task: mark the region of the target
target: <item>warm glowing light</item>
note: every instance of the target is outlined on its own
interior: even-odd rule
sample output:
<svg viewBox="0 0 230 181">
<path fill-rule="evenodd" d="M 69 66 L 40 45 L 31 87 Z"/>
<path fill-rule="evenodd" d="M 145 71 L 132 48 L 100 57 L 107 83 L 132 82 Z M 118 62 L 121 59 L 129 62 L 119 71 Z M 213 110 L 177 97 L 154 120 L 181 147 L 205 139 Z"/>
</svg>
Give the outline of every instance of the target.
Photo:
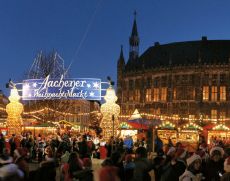
<svg viewBox="0 0 230 181">
<path fill-rule="evenodd" d="M 21 114 L 23 111 L 23 105 L 19 102 L 20 98 L 19 93 L 18 95 L 18 90 L 16 88 L 12 88 L 14 89 L 11 89 L 11 93 L 9 97 L 10 102 L 6 107 L 6 111 L 8 115 L 7 120 L 8 133 L 9 135 L 14 134 L 21 134 L 22 123 L 22 119 Z"/>
<path fill-rule="evenodd" d="M 194 123 L 191 122 L 189 123 L 184 126 L 183 127 L 184 130 L 203 130 L 203 128 L 198 125 Z M 183 130 L 182 129 L 182 131 L 183 131 Z"/>
<path fill-rule="evenodd" d="M 103 115 L 103 117 L 100 126 L 101 127 L 103 131 L 103 135 L 104 139 L 108 140 L 113 134 L 114 132 L 114 136 L 116 136 L 118 127 L 119 127 L 118 116 L 120 112 L 120 107 L 116 102 L 118 98 L 117 97 L 115 91 L 111 85 L 110 86 L 106 91 L 106 93 L 104 97 L 105 101 L 105 102 L 101 107 L 101 112 Z M 114 114 L 114 125 L 112 118 Z M 114 127 L 114 131 L 113 129 Z"/>
<path fill-rule="evenodd" d="M 166 121 L 164 122 L 160 125 L 159 124 L 159 128 L 164 129 L 175 129 L 175 124 L 170 123 L 172 122 Z"/>
<path fill-rule="evenodd" d="M 220 124 L 218 125 L 214 127 L 213 126 L 213 130 L 224 130 L 229 131 L 230 129 L 230 128 L 229 128 L 226 126 L 222 124 Z"/>
</svg>

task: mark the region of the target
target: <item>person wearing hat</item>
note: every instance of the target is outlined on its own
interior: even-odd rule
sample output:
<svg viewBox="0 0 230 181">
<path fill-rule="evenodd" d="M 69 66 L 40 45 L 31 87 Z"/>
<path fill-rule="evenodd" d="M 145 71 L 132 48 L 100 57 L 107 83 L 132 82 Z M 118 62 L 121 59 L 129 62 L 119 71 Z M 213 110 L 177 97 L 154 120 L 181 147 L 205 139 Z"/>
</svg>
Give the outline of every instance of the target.
<svg viewBox="0 0 230 181">
<path fill-rule="evenodd" d="M 225 159 L 224 166 L 224 170 L 225 172 L 221 178 L 221 181 L 229 181 L 230 179 L 230 157 L 228 157 Z"/>
<path fill-rule="evenodd" d="M 224 162 L 223 155 L 224 157 L 224 152 L 223 148 L 216 146 L 210 150 L 210 157 L 207 162 L 204 171 L 204 175 L 207 181 L 208 180 L 219 181 L 221 176 L 223 172 L 224 174 Z"/>
<path fill-rule="evenodd" d="M 201 157 L 199 155 L 195 154 L 192 155 L 192 156 L 187 159 L 187 166 L 188 166 L 184 173 L 179 177 L 179 181 L 200 181 L 202 180 L 201 167 Z"/>
</svg>

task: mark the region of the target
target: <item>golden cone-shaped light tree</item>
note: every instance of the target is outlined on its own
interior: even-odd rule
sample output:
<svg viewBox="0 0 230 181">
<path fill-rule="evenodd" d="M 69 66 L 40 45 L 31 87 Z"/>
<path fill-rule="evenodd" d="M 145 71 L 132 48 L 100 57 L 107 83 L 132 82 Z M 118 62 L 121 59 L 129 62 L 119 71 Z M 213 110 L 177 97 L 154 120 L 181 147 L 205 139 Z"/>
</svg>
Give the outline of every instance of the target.
<svg viewBox="0 0 230 181">
<path fill-rule="evenodd" d="M 118 116 L 120 113 L 120 107 L 116 102 L 118 98 L 117 97 L 115 91 L 112 86 L 111 84 L 106 91 L 105 97 L 104 95 L 105 102 L 101 107 L 101 112 L 103 116 L 102 120 L 101 121 L 100 126 L 102 129 L 103 138 L 108 141 L 111 136 L 116 136 L 117 134 L 117 130 L 119 125 Z"/>
<path fill-rule="evenodd" d="M 8 115 L 7 120 L 8 135 L 17 134 L 17 135 L 21 134 L 22 128 L 22 119 L 21 114 L 23 111 L 23 105 L 19 102 L 20 98 L 19 93 L 18 95 L 18 90 L 16 88 L 12 88 L 11 91 L 9 98 L 10 102 L 6 107 L 6 111 Z"/>
</svg>

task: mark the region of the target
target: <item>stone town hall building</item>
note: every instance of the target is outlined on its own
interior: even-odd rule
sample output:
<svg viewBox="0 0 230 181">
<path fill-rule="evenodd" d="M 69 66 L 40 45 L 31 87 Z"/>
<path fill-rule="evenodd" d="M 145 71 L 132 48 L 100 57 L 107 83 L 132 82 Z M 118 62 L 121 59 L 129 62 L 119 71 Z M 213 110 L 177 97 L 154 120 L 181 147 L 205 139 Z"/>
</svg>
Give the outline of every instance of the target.
<svg viewBox="0 0 230 181">
<path fill-rule="evenodd" d="M 129 45 L 130 47 L 128 61 L 124 59 L 122 47 L 117 64 L 117 87 L 118 103 L 121 107 L 121 120 L 127 119 L 133 112 L 137 108 L 142 115 L 149 119 L 171 120 L 180 124 L 189 120 L 196 121 L 209 121 L 215 123 L 229 121 L 230 117 L 230 40 L 209 40 L 205 37 L 198 41 L 176 42 L 162 45 L 158 42 L 148 48 L 143 54 L 139 55 L 139 46 L 140 40 L 137 28 L 136 18 L 135 16 L 131 34 L 129 38 Z"/>
</svg>

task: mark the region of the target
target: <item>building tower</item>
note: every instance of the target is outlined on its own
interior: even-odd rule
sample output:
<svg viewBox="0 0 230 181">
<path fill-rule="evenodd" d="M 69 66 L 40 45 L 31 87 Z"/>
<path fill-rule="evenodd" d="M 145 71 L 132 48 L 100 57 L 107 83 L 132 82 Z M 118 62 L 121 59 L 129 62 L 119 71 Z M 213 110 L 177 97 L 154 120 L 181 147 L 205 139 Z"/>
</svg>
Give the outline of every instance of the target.
<svg viewBox="0 0 230 181">
<path fill-rule="evenodd" d="M 117 87 L 121 87 L 121 83 L 123 75 L 123 74 L 125 67 L 125 61 L 123 53 L 123 46 L 121 45 L 120 55 L 118 60 L 117 63 Z"/>
<path fill-rule="evenodd" d="M 123 47 L 121 44 L 120 56 L 117 62 L 117 94 L 120 99 L 123 96 L 121 95 L 122 89 L 121 91 L 122 86 L 122 82 L 123 76 L 125 69 L 125 61 L 123 53 Z M 118 99 L 118 103 L 122 102 L 120 101 L 122 100 Z"/>
<path fill-rule="evenodd" d="M 134 21 L 132 29 L 131 35 L 129 39 L 130 48 L 129 55 L 129 60 L 132 60 L 130 61 L 137 59 L 139 54 L 139 38 L 137 28 L 136 18 L 136 14 L 137 14 L 135 10 L 134 15 Z"/>
</svg>

